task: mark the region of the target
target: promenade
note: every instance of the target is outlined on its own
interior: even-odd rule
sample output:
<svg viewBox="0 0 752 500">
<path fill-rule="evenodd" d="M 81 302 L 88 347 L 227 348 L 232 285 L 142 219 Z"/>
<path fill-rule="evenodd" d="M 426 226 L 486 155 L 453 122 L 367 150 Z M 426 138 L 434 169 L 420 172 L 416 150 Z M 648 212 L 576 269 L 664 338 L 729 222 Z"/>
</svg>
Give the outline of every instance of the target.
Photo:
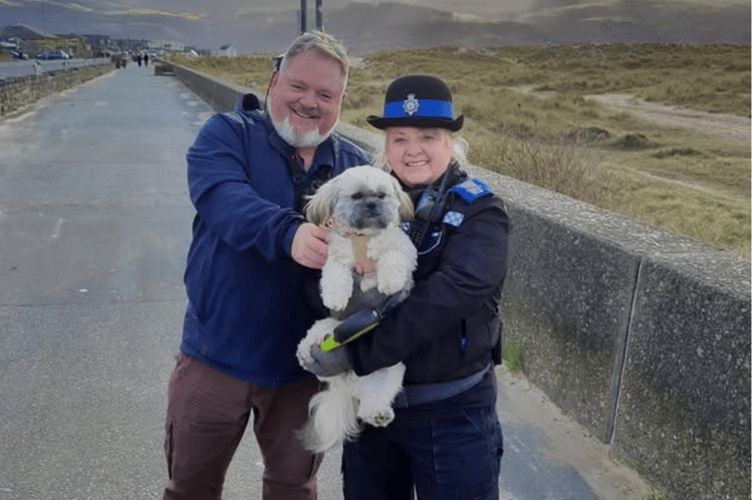
<svg viewBox="0 0 752 500">
<path fill-rule="evenodd" d="M 185 301 L 182 276 L 193 214 L 187 194 L 184 154 L 212 110 L 172 76 L 155 76 L 153 68 L 133 64 L 41 102 L 16 117 L 0 121 L 0 425 L 0 500 L 129 499 L 158 499 L 167 474 L 162 445 L 167 383 L 178 348 Z M 607 448 L 556 409 L 540 391 L 499 367 L 499 413 L 506 442 L 500 484 L 502 500 L 641 500 L 648 489 L 632 470 L 609 459 Z M 250 430 L 232 463 L 224 499 L 260 498 L 261 460 Z M 340 500 L 339 449 L 328 453 L 319 476 L 320 500 Z"/>
</svg>

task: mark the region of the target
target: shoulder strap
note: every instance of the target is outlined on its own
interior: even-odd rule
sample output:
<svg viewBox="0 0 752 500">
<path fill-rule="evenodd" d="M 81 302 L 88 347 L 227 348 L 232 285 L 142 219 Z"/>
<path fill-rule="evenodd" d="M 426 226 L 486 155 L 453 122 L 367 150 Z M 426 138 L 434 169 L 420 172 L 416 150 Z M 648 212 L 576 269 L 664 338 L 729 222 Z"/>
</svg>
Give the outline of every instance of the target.
<svg viewBox="0 0 752 500">
<path fill-rule="evenodd" d="M 480 179 L 470 177 L 462 182 L 452 187 L 450 190 L 458 195 L 463 200 L 466 205 L 471 205 L 480 198 L 487 196 L 493 196 L 494 193 L 488 185 Z"/>
<path fill-rule="evenodd" d="M 473 210 L 471 208 L 480 198 L 493 197 L 494 193 L 488 185 L 482 180 L 475 178 L 468 178 L 450 189 L 450 192 L 454 194 L 454 202 L 447 205 L 448 210 L 444 214 L 442 222 L 448 226 L 457 227 L 464 221 L 466 215 Z M 462 203 L 457 202 L 462 199 Z"/>
</svg>

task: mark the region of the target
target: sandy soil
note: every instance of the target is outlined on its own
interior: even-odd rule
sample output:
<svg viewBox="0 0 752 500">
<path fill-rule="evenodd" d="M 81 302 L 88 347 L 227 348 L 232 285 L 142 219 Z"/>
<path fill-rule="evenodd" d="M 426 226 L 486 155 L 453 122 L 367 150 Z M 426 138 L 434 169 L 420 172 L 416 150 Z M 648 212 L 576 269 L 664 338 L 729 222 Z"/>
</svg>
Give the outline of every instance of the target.
<svg viewBox="0 0 752 500">
<path fill-rule="evenodd" d="M 710 113 L 644 101 L 629 95 L 612 93 L 585 96 L 606 106 L 628 112 L 637 118 L 661 127 L 681 129 L 698 134 L 728 138 L 749 142 L 751 121 L 747 118 L 734 115 Z"/>
<path fill-rule="evenodd" d="M 663 128 L 683 129 L 691 133 L 750 142 L 751 119 L 734 115 L 713 113 L 709 113 L 682 107 L 644 101 L 628 94 L 612 93 L 586 95 L 582 97 L 596 101 L 615 110 L 628 112 L 638 119 Z M 556 94 L 549 91 L 535 91 L 533 86 L 526 86 L 515 87 L 516 90 L 544 98 Z"/>
<path fill-rule="evenodd" d="M 626 112 L 642 122 L 661 128 L 680 130 L 691 136 L 701 136 L 719 140 L 732 147 L 749 148 L 752 125 L 750 118 L 727 114 L 711 113 L 676 106 L 644 101 L 628 94 L 608 93 L 583 96 L 617 111 Z M 714 194 L 725 198 L 738 199 L 737 197 L 711 190 L 693 182 L 672 176 L 665 176 L 654 173 L 640 172 L 644 176 L 669 182 Z M 532 86 L 522 86 L 515 89 L 544 98 L 555 94 L 552 92 L 535 92 Z"/>
<path fill-rule="evenodd" d="M 679 107 L 644 101 L 629 95 L 613 93 L 611 94 L 591 95 L 587 97 L 613 109 L 627 112 L 639 120 L 665 129 L 678 129 L 689 135 L 710 137 L 739 148 L 750 148 L 751 119 L 727 114 L 710 113 Z M 692 182 L 676 178 L 642 171 L 642 175 L 706 192 L 726 198 L 739 200 L 738 197 L 712 190 Z"/>
</svg>

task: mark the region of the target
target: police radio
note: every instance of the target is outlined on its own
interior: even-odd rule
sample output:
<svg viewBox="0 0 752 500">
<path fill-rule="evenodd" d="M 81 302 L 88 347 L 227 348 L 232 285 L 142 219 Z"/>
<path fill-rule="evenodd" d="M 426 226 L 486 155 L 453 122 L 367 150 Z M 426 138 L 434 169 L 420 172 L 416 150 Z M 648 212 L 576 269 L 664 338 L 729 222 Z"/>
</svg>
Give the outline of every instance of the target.
<svg viewBox="0 0 752 500">
<path fill-rule="evenodd" d="M 430 228 L 442 220 L 446 199 L 446 187 L 452 170 L 451 166 L 443 175 L 438 189 L 432 185 L 426 189 L 415 207 L 415 219 L 409 226 L 407 233 L 416 248 L 420 250 L 423 241 Z"/>
</svg>

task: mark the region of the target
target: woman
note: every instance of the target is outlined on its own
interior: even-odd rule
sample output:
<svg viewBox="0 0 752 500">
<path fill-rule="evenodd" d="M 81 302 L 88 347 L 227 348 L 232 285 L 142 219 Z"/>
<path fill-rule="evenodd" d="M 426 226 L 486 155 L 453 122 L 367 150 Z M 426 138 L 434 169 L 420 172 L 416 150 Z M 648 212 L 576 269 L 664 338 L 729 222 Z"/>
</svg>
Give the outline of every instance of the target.
<svg viewBox="0 0 752 500">
<path fill-rule="evenodd" d="M 328 353 L 316 352 L 316 362 L 306 368 L 322 376 L 351 368 L 360 376 L 401 361 L 406 365 L 404 389 L 395 402 L 395 420 L 385 428 L 367 426 L 355 441 L 345 443 L 343 455 L 344 492 L 345 500 L 412 499 L 414 490 L 420 500 L 461 499 L 497 499 L 499 467 L 503 448 L 500 425 L 495 410 L 496 388 L 493 364 L 500 362 L 500 322 L 496 308 L 506 271 L 507 239 L 510 224 L 502 201 L 481 181 L 469 177 L 460 167 L 465 155 L 451 134 L 462 128 L 463 116 L 454 119 L 451 91 L 441 79 L 425 75 L 411 75 L 396 79 L 386 91 L 383 117 L 369 116 L 367 122 L 385 132 L 384 161 L 411 195 L 416 206 L 416 219 L 406 229 L 419 251 L 419 262 L 411 295 L 387 314 L 373 332 Z"/>
</svg>

